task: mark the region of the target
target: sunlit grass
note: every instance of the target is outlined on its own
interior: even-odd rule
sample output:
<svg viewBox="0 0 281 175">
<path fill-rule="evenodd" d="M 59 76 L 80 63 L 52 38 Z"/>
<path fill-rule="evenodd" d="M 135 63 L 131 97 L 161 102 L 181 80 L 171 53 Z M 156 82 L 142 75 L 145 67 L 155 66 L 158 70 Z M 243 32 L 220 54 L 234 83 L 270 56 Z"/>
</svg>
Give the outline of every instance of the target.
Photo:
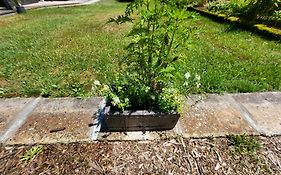
<svg viewBox="0 0 281 175">
<path fill-rule="evenodd" d="M 106 1 L 89 6 L 66 8 L 57 8 L 37 10 L 31 10 L 25 15 L 18 15 L 14 17 L 0 18 L 1 23 L 6 24 L 0 27 L 0 48 L 1 52 L 0 59 L 0 84 L 3 96 L 37 96 L 41 95 L 50 96 L 87 96 L 91 95 L 91 85 L 97 71 L 109 72 L 109 75 L 114 72 L 116 55 L 120 54 L 125 43 L 124 39 L 127 29 L 126 25 L 120 26 L 112 24 L 106 24 L 108 18 L 114 16 L 123 12 L 125 5 L 112 1 Z"/>
<path fill-rule="evenodd" d="M 111 0 L 104 0 L 98 3 L 88 6 L 31 10 L 27 14 L 8 17 L 0 17 L 0 97 L 30 96 L 51 96 L 55 97 L 66 96 L 92 96 L 91 87 L 93 80 L 97 78 L 107 80 L 119 71 L 117 61 L 128 41 L 124 38 L 130 28 L 130 24 L 120 25 L 106 23 L 109 17 L 115 16 L 123 12 L 126 4 Z M 193 38 L 188 52 L 190 69 L 186 71 L 199 74 L 201 78 L 201 92 L 248 92 L 281 90 L 281 47 L 280 42 L 267 40 L 249 32 L 238 30 L 228 25 L 216 23 L 200 16 L 194 27 L 198 28 L 196 34 Z M 191 25 L 187 21 L 187 26 Z"/>
<path fill-rule="evenodd" d="M 199 29 L 198 37 L 194 41 L 193 47 L 190 51 L 190 69 L 200 74 L 202 79 L 202 90 L 205 92 L 244 92 L 267 91 L 281 90 L 281 46 L 280 41 L 271 41 L 248 31 L 244 31 L 231 25 L 217 23 L 205 18 L 200 18 L 196 25 Z"/>
</svg>

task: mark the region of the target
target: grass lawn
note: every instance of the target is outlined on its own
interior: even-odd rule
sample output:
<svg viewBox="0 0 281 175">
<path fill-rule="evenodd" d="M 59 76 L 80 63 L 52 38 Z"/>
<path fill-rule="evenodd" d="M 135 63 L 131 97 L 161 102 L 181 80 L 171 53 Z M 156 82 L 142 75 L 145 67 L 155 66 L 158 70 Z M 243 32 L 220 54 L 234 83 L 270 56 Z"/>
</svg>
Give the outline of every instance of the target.
<svg viewBox="0 0 281 175">
<path fill-rule="evenodd" d="M 118 70 L 117 60 L 128 40 L 124 39 L 130 28 L 130 24 L 122 25 L 106 24 L 107 19 L 122 13 L 126 5 L 112 0 L 104 0 L 98 3 L 88 6 L 31 10 L 26 14 L 7 17 L 0 17 L 0 97 L 37 96 L 50 96 L 54 97 L 69 96 L 77 96 L 86 97 L 92 95 L 91 88 L 93 80 L 97 78 L 107 80 L 111 78 Z M 201 88 L 199 92 L 248 92 L 281 90 L 281 46 L 280 41 L 271 41 L 249 32 L 237 29 L 230 25 L 220 24 L 199 16 L 194 25 L 197 29 L 188 52 L 190 68 L 189 72 L 196 73 L 201 76 Z M 192 23 L 187 21 L 186 26 Z M 198 89 L 191 92 L 197 93 Z"/>
</svg>

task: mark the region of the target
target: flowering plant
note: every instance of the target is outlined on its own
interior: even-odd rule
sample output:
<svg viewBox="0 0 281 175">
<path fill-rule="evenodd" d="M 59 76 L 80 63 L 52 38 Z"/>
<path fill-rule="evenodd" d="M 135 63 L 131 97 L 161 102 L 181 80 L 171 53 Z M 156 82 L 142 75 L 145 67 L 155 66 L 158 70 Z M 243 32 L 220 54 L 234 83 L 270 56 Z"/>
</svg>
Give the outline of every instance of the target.
<svg viewBox="0 0 281 175">
<path fill-rule="evenodd" d="M 189 39 L 191 32 L 190 28 L 186 28 L 182 24 L 188 18 L 195 18 L 194 13 L 186 12 L 185 7 L 181 6 L 176 0 L 136 0 L 128 4 L 124 15 L 121 15 L 116 18 L 112 18 L 108 21 L 120 24 L 130 21 L 135 23 L 129 35 L 131 42 L 127 47 L 127 53 L 120 64 L 121 69 L 115 80 L 108 85 L 102 85 L 96 80 L 93 86 L 94 90 L 99 92 L 100 95 L 106 96 L 107 102 L 112 106 L 118 110 L 131 109 L 139 109 L 156 110 L 165 112 L 180 111 L 181 105 L 184 99 L 181 94 L 179 86 L 174 82 L 184 79 L 182 87 L 188 84 L 190 78 L 190 74 L 185 76 L 186 57 L 183 53 L 185 54 L 187 42 Z M 132 18 L 137 15 L 136 19 Z"/>
</svg>

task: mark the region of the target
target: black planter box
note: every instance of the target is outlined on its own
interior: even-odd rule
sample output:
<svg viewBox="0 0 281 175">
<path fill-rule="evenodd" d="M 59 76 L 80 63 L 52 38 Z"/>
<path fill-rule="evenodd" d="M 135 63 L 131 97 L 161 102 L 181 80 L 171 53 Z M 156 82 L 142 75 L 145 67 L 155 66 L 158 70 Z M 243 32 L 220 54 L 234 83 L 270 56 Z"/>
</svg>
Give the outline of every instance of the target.
<svg viewBox="0 0 281 175">
<path fill-rule="evenodd" d="M 26 11 L 24 7 L 22 6 L 17 6 L 16 9 L 17 13 L 26 13 Z"/>
<path fill-rule="evenodd" d="M 174 128 L 180 116 L 177 112 L 172 113 L 165 113 L 149 111 L 144 110 L 134 111 L 127 111 L 121 112 L 111 111 L 109 106 L 105 108 L 104 118 L 108 131 L 150 131 L 169 130 Z"/>
</svg>

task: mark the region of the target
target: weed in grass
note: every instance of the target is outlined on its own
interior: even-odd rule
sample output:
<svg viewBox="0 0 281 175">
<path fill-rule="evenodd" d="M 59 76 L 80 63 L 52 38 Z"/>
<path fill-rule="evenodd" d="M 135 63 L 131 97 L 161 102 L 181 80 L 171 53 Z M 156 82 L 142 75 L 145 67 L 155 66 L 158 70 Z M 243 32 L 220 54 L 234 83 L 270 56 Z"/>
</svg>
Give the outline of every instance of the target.
<svg viewBox="0 0 281 175">
<path fill-rule="evenodd" d="M 24 162 L 28 161 L 32 159 L 37 155 L 43 152 L 43 145 L 37 145 L 39 146 L 34 146 L 28 150 L 26 152 L 23 156 L 20 157 L 20 160 Z"/>
<path fill-rule="evenodd" d="M 5 91 L 4 88 L 0 88 L 0 95 L 3 95 Z"/>
<path fill-rule="evenodd" d="M 240 135 L 231 135 L 228 137 L 230 145 L 231 146 L 234 148 L 235 153 L 241 154 L 244 155 L 254 155 L 261 147 L 260 143 L 252 136 Z"/>
</svg>

